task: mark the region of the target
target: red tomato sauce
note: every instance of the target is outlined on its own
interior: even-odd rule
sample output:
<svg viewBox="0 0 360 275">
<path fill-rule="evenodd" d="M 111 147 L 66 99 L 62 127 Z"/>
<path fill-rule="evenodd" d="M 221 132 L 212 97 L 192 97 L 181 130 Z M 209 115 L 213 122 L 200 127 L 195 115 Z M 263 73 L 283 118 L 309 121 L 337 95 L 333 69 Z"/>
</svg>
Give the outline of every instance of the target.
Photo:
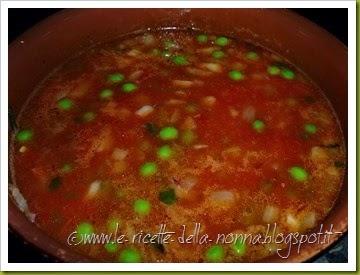
<svg viewBox="0 0 360 275">
<path fill-rule="evenodd" d="M 35 215 L 34 222 L 48 234 L 66 245 L 69 234 L 84 227 L 97 234 L 114 232 L 110 222 L 118 223 L 118 231 L 129 237 L 139 232 L 156 233 L 161 223 L 180 236 L 183 224 L 190 233 L 197 222 L 201 224 L 200 232 L 216 239 L 217 234 L 239 233 L 264 234 L 268 224 L 277 224 L 280 232 L 307 232 L 316 227 L 330 211 L 341 187 L 346 159 L 343 137 L 335 114 L 321 90 L 304 74 L 280 56 L 266 49 L 235 39 L 208 34 L 198 37 L 199 33 L 191 31 L 162 31 L 144 33 L 121 38 L 105 45 L 99 45 L 76 55 L 49 75 L 38 87 L 18 117 L 19 130 L 12 140 L 12 175 L 17 187 L 27 202 L 28 211 Z M 104 244 L 72 246 L 75 250 L 98 261 L 191 262 L 235 262 L 258 261 L 274 253 L 282 244 L 246 245 L 246 252 L 240 251 L 230 244 L 182 244 L 176 241 L 168 244 L 118 244 L 108 248 Z M 177 132 L 176 136 L 164 140 L 161 133 L 169 134 L 164 127 L 170 127 Z M 163 160 L 158 154 L 159 147 L 168 145 L 171 153 L 165 151 Z M 152 166 L 147 170 L 142 166 L 150 162 Z"/>
</svg>

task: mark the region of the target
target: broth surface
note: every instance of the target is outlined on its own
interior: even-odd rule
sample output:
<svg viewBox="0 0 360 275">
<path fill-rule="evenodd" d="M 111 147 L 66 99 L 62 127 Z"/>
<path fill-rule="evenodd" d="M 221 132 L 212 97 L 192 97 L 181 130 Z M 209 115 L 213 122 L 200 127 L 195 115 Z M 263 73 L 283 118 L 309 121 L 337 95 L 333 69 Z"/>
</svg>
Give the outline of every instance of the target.
<svg viewBox="0 0 360 275">
<path fill-rule="evenodd" d="M 126 262 L 254 262 L 276 253 L 276 248 L 284 248 L 283 244 L 214 243 L 219 234 L 266 234 L 268 224 L 277 225 L 277 232 L 296 232 L 305 233 L 317 226 L 331 210 L 340 190 L 346 165 L 343 137 L 333 110 L 321 91 L 301 72 L 281 57 L 265 49 L 236 39 L 189 31 L 160 31 L 127 36 L 107 44 L 94 47 L 77 55 L 56 70 L 40 84 L 37 90 L 23 109 L 18 119 L 19 130 L 12 142 L 12 165 L 14 181 L 24 197 L 37 225 L 54 238 L 65 244 L 71 232 L 105 234 L 125 234 L 130 241 L 123 244 L 91 244 L 72 246 L 76 250 L 99 261 Z M 137 233 L 157 233 L 161 224 L 166 224 L 166 231 L 175 231 L 172 243 L 144 243 L 150 236 L 144 237 L 141 243 L 131 243 L 132 237 Z M 205 244 L 183 244 L 177 241 L 185 225 L 187 235 L 192 234 L 197 223 L 200 224 L 199 235 L 208 234 L 213 242 Z"/>
</svg>

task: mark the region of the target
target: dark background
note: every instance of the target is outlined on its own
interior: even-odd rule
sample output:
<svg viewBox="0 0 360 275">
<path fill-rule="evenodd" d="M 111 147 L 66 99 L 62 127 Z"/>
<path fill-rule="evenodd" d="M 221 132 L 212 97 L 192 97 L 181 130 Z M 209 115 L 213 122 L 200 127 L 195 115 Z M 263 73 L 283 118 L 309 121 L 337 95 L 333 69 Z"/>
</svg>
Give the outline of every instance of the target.
<svg viewBox="0 0 360 275">
<path fill-rule="evenodd" d="M 311 20 L 331 33 L 347 46 L 348 43 L 347 12 L 347 9 L 327 9 L 319 8 L 311 9 L 290 9 L 295 12 Z M 55 13 L 62 9 L 28 9 L 14 8 L 9 10 L 8 22 L 9 27 L 8 34 L 10 43 L 20 35 L 38 22 Z M 28 244 L 19 236 L 15 233 L 9 230 L 9 262 L 53 262 L 55 260 L 45 255 L 38 249 Z M 347 244 L 347 234 L 326 252 L 314 259 L 312 259 L 312 262 L 347 262 L 348 253 Z"/>
<path fill-rule="evenodd" d="M 324 28 L 335 36 L 347 46 L 348 35 L 347 31 L 347 9 L 336 9 L 332 8 L 327 9 L 317 8 L 312 9 L 309 8 L 305 9 L 290 9 L 295 12 L 309 19 Z M 18 36 L 35 24 L 52 14 L 61 10 L 62 9 L 13 9 L 9 9 L 9 44 Z"/>
</svg>

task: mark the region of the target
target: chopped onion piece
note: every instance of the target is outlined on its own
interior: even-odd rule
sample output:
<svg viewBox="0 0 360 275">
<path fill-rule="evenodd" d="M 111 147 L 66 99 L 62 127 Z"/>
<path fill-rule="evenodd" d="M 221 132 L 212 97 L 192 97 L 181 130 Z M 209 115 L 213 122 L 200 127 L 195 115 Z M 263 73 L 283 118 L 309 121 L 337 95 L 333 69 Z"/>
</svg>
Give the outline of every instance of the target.
<svg viewBox="0 0 360 275">
<path fill-rule="evenodd" d="M 242 151 L 240 147 L 238 146 L 235 146 L 227 148 L 221 152 L 221 156 L 226 160 L 233 159 L 235 159 L 241 156 L 242 155 Z"/>
<path fill-rule="evenodd" d="M 127 54 L 132 57 L 136 57 L 142 54 L 142 52 L 136 49 L 131 49 L 133 50 L 130 50 Z"/>
<path fill-rule="evenodd" d="M 169 99 L 166 103 L 166 104 L 171 105 L 178 105 L 185 104 L 186 102 L 186 101 L 178 99 Z"/>
<path fill-rule="evenodd" d="M 340 174 L 339 169 L 335 168 L 337 167 L 331 166 L 329 167 L 325 170 L 328 175 L 332 177 L 336 177 L 334 178 L 340 177 Z"/>
<path fill-rule="evenodd" d="M 235 200 L 235 196 L 234 196 L 233 192 L 225 190 L 221 190 L 223 191 L 217 191 L 212 193 L 209 198 L 219 203 L 227 203 L 232 202 Z"/>
<path fill-rule="evenodd" d="M 187 95 L 187 93 L 186 92 L 181 90 L 178 90 L 174 92 L 175 94 L 182 97 L 186 97 Z"/>
<path fill-rule="evenodd" d="M 119 107 L 117 103 L 112 101 L 108 103 L 108 104 L 101 108 L 101 112 L 109 116 L 122 120 L 128 119 L 128 117 L 132 114 L 130 110 L 126 108 L 122 107 Z"/>
<path fill-rule="evenodd" d="M 305 229 L 307 229 L 315 227 L 316 223 L 316 217 L 315 212 L 311 211 L 311 212 L 306 213 L 303 218 L 302 224 Z"/>
<path fill-rule="evenodd" d="M 287 224 L 291 230 L 298 230 L 299 226 L 299 222 L 297 218 L 292 214 L 290 213 L 291 214 L 287 214 L 286 221 Z"/>
<path fill-rule="evenodd" d="M 145 34 L 142 39 L 142 40 L 144 44 L 144 45 L 148 46 L 152 45 L 156 42 L 155 37 L 151 34 Z"/>
<path fill-rule="evenodd" d="M 249 106 L 245 108 L 244 107 L 242 114 L 242 119 L 246 120 L 244 121 L 252 122 L 255 118 L 255 114 L 256 112 L 254 107 L 253 106 Z"/>
<path fill-rule="evenodd" d="M 179 109 L 175 109 L 171 115 L 169 121 L 169 123 L 174 124 L 180 119 L 180 113 Z"/>
<path fill-rule="evenodd" d="M 111 128 L 108 127 L 103 129 L 99 136 L 95 137 L 92 143 L 91 147 L 89 151 L 96 152 L 102 152 L 107 150 L 110 149 L 111 146 L 113 141 L 112 132 Z"/>
<path fill-rule="evenodd" d="M 19 148 L 19 152 L 21 153 L 25 153 L 27 151 L 27 147 L 26 146 L 22 146 Z"/>
<path fill-rule="evenodd" d="M 23 196 L 20 192 L 20 190 L 14 185 L 10 185 L 10 188 L 9 188 L 14 199 L 17 205 L 22 212 L 24 212 L 28 207 L 26 199 Z"/>
<path fill-rule="evenodd" d="M 143 118 L 147 116 L 153 112 L 154 110 L 154 108 L 153 107 L 149 105 L 146 105 L 142 107 L 135 112 L 135 114 Z"/>
<path fill-rule="evenodd" d="M 318 146 L 315 146 L 311 148 L 310 159 L 315 162 L 322 161 L 324 161 L 328 159 L 328 155 L 326 149 L 322 148 Z"/>
<path fill-rule="evenodd" d="M 101 185 L 101 181 L 97 180 L 93 182 L 90 185 L 87 195 L 88 198 L 92 198 L 97 194 L 100 189 Z"/>
<path fill-rule="evenodd" d="M 173 85 L 176 86 L 183 88 L 188 88 L 192 87 L 194 83 L 193 81 L 185 80 L 173 80 Z"/>
<path fill-rule="evenodd" d="M 229 112 L 231 116 L 231 117 L 235 118 L 239 115 L 239 111 L 232 107 L 229 108 Z"/>
<path fill-rule="evenodd" d="M 136 70 L 138 71 L 135 71 L 128 76 L 128 80 L 132 81 L 136 81 L 137 80 L 143 75 L 144 71 L 140 70 Z"/>
<path fill-rule="evenodd" d="M 178 180 L 180 181 L 175 181 L 174 184 L 171 185 L 174 186 L 174 187 L 176 194 L 177 197 L 181 197 L 180 198 L 189 196 L 189 193 L 194 186 L 198 183 L 198 178 L 197 178 L 193 176 L 186 176 L 185 178 Z"/>
<path fill-rule="evenodd" d="M 112 154 L 112 158 L 116 160 L 121 160 L 125 159 L 128 154 L 128 150 L 121 149 L 119 148 L 115 148 Z"/>
<path fill-rule="evenodd" d="M 216 98 L 213 96 L 207 96 L 202 99 L 202 104 L 208 107 L 210 107 L 214 106 L 214 105 L 216 102 Z"/>
<path fill-rule="evenodd" d="M 35 220 L 36 214 L 33 213 L 29 211 L 27 202 L 25 198 L 23 196 L 20 191 L 15 185 L 11 184 L 9 186 L 9 191 L 10 191 L 12 196 L 15 201 L 15 202 L 18 207 L 26 216 L 31 222 L 34 222 Z"/>
<path fill-rule="evenodd" d="M 208 145 L 204 144 L 197 144 L 192 147 L 197 150 L 200 149 L 208 148 Z"/>
<path fill-rule="evenodd" d="M 188 177 L 187 177 L 180 181 L 181 188 L 182 187 L 186 189 L 186 190 L 190 190 L 196 183 L 197 185 L 198 179 L 195 177 L 190 176 Z"/>
<path fill-rule="evenodd" d="M 192 117 L 188 116 L 185 120 L 182 125 L 182 129 L 189 130 L 197 129 L 196 128 L 197 126 L 195 121 Z"/>
<path fill-rule="evenodd" d="M 212 72 L 218 73 L 222 71 L 222 66 L 220 64 L 216 63 L 205 63 L 201 64 L 202 69 L 203 68 L 207 68 L 206 69 Z"/>
<path fill-rule="evenodd" d="M 278 217 L 279 213 L 279 209 L 276 207 L 269 205 L 267 205 L 263 213 L 263 221 L 266 223 L 272 223 L 276 221 Z"/>
</svg>

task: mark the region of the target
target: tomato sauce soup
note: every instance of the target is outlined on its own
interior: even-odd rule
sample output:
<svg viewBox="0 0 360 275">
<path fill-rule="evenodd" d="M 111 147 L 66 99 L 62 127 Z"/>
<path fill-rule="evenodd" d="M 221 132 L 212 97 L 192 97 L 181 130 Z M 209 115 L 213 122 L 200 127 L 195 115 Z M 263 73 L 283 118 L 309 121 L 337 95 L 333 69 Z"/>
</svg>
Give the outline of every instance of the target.
<svg viewBox="0 0 360 275">
<path fill-rule="evenodd" d="M 332 107 L 320 89 L 303 73 L 279 55 L 261 47 L 234 38 L 191 31 L 163 30 L 125 36 L 104 45 L 98 45 L 77 54 L 49 75 L 38 87 L 22 110 L 17 120 L 19 127 L 12 139 L 11 146 L 12 153 L 11 164 L 14 184 L 9 187 L 15 201 L 31 220 L 47 234 L 65 244 L 74 231 L 78 240 L 86 236 L 124 234 L 129 240 L 123 243 L 112 240 L 107 242 L 72 246 L 76 251 L 97 261 L 124 262 L 248 262 L 261 261 L 285 245 L 280 243 L 252 244 L 238 240 L 228 244 L 215 241 L 219 234 L 265 234 L 268 226 L 276 224 L 276 232 L 309 232 L 322 222 L 336 201 L 345 174 L 346 158 L 343 136 Z M 196 224 L 200 235 L 207 234 L 213 242 L 184 244 L 177 240 L 185 226 L 187 234 L 191 234 Z M 175 232 L 172 242 L 147 242 L 162 224 L 166 225 L 166 230 Z M 148 235 L 139 242 L 133 242 L 133 236 L 140 232 Z"/>
</svg>

